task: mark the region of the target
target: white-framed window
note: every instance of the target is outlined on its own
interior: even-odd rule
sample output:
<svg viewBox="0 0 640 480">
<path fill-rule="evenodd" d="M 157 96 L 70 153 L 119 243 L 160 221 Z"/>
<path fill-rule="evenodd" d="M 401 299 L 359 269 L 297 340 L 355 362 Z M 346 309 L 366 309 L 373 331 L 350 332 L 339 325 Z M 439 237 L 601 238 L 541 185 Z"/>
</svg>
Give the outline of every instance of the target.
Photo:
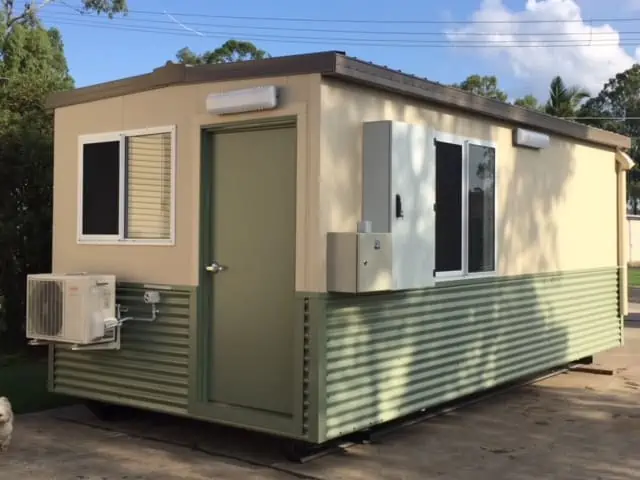
<svg viewBox="0 0 640 480">
<path fill-rule="evenodd" d="M 166 126 L 119 132 L 79 136 L 78 194 L 78 216 L 77 223 L 79 243 L 119 244 L 124 243 L 158 245 L 172 245 L 175 240 L 175 198 L 176 126 Z"/>
<path fill-rule="evenodd" d="M 436 278 L 441 279 L 454 279 L 495 274 L 497 267 L 497 148 L 495 143 L 439 133 L 435 137 L 436 187 Z"/>
</svg>

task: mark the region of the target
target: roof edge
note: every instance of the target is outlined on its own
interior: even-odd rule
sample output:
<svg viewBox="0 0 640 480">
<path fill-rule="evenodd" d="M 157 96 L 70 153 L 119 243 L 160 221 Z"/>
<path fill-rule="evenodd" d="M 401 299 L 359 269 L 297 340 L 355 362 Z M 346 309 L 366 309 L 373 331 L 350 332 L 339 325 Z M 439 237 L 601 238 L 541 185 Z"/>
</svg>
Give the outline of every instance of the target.
<svg viewBox="0 0 640 480">
<path fill-rule="evenodd" d="M 182 82 L 186 76 L 186 65 L 168 63 L 164 66 L 155 69 L 150 73 L 144 74 L 74 89 L 52 93 L 48 97 L 45 104 L 45 109 L 52 110 L 61 107 L 129 94 L 135 92 L 159 88 Z"/>
<path fill-rule="evenodd" d="M 326 75 L 416 98 L 421 100 L 478 114 L 521 126 L 538 129 L 549 133 L 553 133 L 609 147 L 627 149 L 631 147 L 631 138 L 622 135 L 553 116 L 547 114 L 478 95 L 453 87 L 444 85 L 347 56 L 339 56 L 337 60 L 336 71 Z"/>
<path fill-rule="evenodd" d="M 46 106 L 48 110 L 161 88 L 171 86 L 291 75 L 319 74 L 415 98 L 427 102 L 495 119 L 517 126 L 530 128 L 616 149 L 629 149 L 632 141 L 629 137 L 481 96 L 347 56 L 345 52 L 333 51 L 320 52 L 229 63 L 191 66 L 169 62 L 149 73 L 67 91 L 53 93 L 47 98 Z"/>
<path fill-rule="evenodd" d="M 51 94 L 47 99 L 45 106 L 48 110 L 161 88 L 179 85 L 288 75 L 299 75 L 317 73 L 330 73 L 335 71 L 336 57 L 345 52 L 326 51 L 322 52 L 268 58 L 266 59 L 227 63 L 191 66 L 169 62 L 149 73 Z"/>
</svg>

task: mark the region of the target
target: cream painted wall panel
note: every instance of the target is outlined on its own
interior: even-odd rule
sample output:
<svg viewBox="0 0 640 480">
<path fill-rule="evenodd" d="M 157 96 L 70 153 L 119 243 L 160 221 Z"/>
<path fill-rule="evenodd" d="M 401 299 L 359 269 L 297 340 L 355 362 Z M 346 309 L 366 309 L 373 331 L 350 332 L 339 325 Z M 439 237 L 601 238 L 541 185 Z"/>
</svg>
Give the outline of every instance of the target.
<svg viewBox="0 0 640 480">
<path fill-rule="evenodd" d="M 315 271 L 313 265 L 322 254 L 317 249 L 316 237 L 313 233 L 317 227 L 320 213 L 324 208 L 320 201 L 320 162 L 321 142 L 320 129 L 322 114 L 322 99 L 321 95 L 322 79 L 321 75 L 312 75 L 309 84 L 309 96 L 307 120 L 307 128 L 305 132 L 306 146 L 305 157 L 306 161 L 301 162 L 299 158 L 298 185 L 305 185 L 305 192 L 298 192 L 298 245 L 296 290 L 301 292 L 314 291 Z M 303 224 L 304 231 L 300 233 Z M 304 171 L 300 170 L 304 164 Z M 301 199 L 304 203 L 300 204 Z"/>
<path fill-rule="evenodd" d="M 498 269 L 501 276 L 616 265 L 616 176 L 613 152 L 554 137 L 550 148 L 541 152 L 513 147 L 511 128 L 443 109 L 422 104 L 388 93 L 359 87 L 324 78 L 322 88 L 322 110 L 320 144 L 320 215 L 317 223 L 308 229 L 316 243 L 315 250 L 321 253 L 310 260 L 311 290 L 322 291 L 326 289 L 324 246 L 326 231 L 353 231 L 361 213 L 362 168 L 362 122 L 387 119 L 431 124 L 439 131 L 498 143 Z"/>
<path fill-rule="evenodd" d="M 190 285 L 198 285 L 199 244 L 200 130 L 202 126 L 295 114 L 302 126 L 297 135 L 300 143 L 298 164 L 306 167 L 307 141 L 307 130 L 306 112 L 313 76 L 282 77 L 172 87 L 57 109 L 55 113 L 55 132 L 53 268 L 54 272 L 84 271 L 115 273 L 120 281 Z M 76 232 L 78 168 L 78 135 L 142 128 L 177 124 L 176 217 L 176 242 L 174 246 L 110 245 L 78 245 Z M 274 111 L 219 117 L 209 115 L 204 107 L 207 93 L 272 84 L 285 87 L 281 100 L 281 107 Z M 297 245 L 305 245 L 303 224 L 306 205 L 298 210 Z M 304 251 L 297 251 L 300 271 L 304 273 Z M 296 276 L 300 289 L 304 289 L 304 274 Z M 319 79 L 315 78 L 315 96 L 319 97 Z M 319 121 L 319 104 L 316 109 Z M 313 127 L 318 128 L 317 120 Z"/>
</svg>

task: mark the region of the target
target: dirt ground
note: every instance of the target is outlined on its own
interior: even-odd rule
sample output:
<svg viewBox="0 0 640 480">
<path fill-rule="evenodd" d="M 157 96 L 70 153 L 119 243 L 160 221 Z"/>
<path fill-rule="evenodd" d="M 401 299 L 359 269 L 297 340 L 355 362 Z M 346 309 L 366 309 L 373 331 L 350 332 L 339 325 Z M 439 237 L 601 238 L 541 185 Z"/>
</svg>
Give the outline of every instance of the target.
<svg viewBox="0 0 640 480">
<path fill-rule="evenodd" d="M 632 314 L 627 324 L 625 346 L 598 356 L 596 364 L 614 369 L 614 376 L 574 372 L 554 376 L 538 383 L 497 396 L 450 414 L 399 430 L 383 438 L 380 443 L 356 446 L 302 465 L 285 462 L 272 439 L 259 435 L 161 416 L 144 415 L 123 423 L 100 424 L 79 406 L 17 418 L 15 438 L 10 451 L 0 456 L 0 479 L 14 480 L 75 479 L 155 479 L 324 479 L 328 480 L 415 479 L 529 480 L 550 479 L 597 479 L 616 480 L 640 478 L 640 305 L 632 305 Z"/>
</svg>

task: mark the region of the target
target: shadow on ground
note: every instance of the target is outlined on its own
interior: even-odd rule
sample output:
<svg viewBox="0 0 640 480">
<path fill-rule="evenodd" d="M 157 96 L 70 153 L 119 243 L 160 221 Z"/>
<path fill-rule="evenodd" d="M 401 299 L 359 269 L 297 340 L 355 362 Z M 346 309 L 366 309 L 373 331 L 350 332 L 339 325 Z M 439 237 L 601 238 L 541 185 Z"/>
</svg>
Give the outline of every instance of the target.
<svg viewBox="0 0 640 480">
<path fill-rule="evenodd" d="M 155 419 L 140 417 L 140 421 L 127 427 L 116 425 L 122 431 L 110 431 L 60 420 L 65 417 L 78 417 L 84 410 L 80 408 L 66 407 L 53 416 L 49 413 L 26 415 L 18 418 L 13 442 L 9 451 L 5 454 L 0 455 L 0 479 L 26 478 L 30 480 L 71 479 L 135 480 L 142 479 L 166 480 L 171 479 L 203 480 L 220 479 L 279 479 L 291 477 L 271 469 L 253 465 L 248 462 L 222 458 L 213 458 L 207 454 L 164 442 L 152 441 L 137 437 L 135 430 L 142 428 L 144 436 L 161 438 L 156 429 Z M 180 427 L 179 439 L 193 437 L 195 425 L 180 425 L 179 421 L 175 424 Z"/>
<path fill-rule="evenodd" d="M 308 478 L 337 480 L 376 479 L 428 479 L 433 478 L 487 480 L 498 478 L 524 480 L 545 478 L 626 480 L 640 477 L 640 434 L 640 411 L 637 406 L 640 388 L 640 329 L 627 329 L 625 345 L 597 358 L 598 364 L 610 367 L 616 373 L 611 376 L 574 372 L 557 375 L 536 384 L 499 395 L 453 413 L 395 431 L 374 444 L 356 446 L 302 465 L 286 462 L 281 455 L 278 441 L 263 435 L 162 415 L 140 412 L 130 421 L 99 423 L 85 408 L 69 407 L 50 414 L 20 417 L 15 446 L 8 455 L 0 458 L 0 469 L 14 478 L 25 477 L 35 480 L 53 477 L 40 475 L 55 473 L 60 478 L 106 478 L 110 479 L 173 478 L 269 479 Z"/>
</svg>

